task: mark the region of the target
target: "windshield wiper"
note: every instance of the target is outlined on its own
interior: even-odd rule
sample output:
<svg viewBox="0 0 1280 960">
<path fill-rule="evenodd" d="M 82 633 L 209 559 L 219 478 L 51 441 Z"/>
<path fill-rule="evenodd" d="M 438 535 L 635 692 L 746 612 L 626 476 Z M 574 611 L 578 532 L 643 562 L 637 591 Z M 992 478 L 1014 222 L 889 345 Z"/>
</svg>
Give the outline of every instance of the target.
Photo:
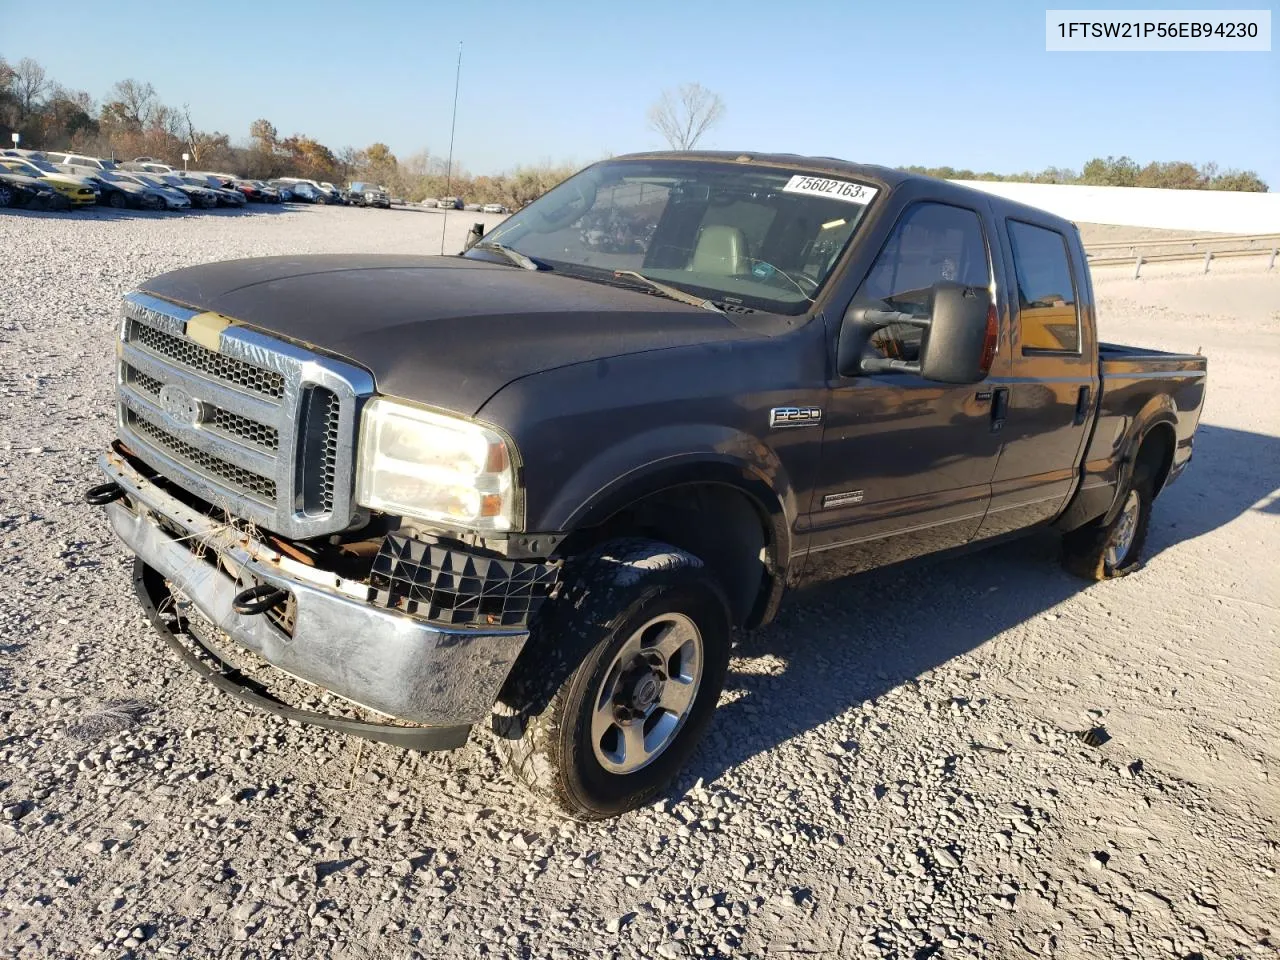
<svg viewBox="0 0 1280 960">
<path fill-rule="evenodd" d="M 630 277 L 643 282 L 657 292 L 671 299 L 722 314 L 725 313 L 710 300 L 701 298 L 660 282 L 654 280 L 635 271 L 625 270 L 615 270 L 614 277 Z"/>
<path fill-rule="evenodd" d="M 481 241 L 473 245 L 473 249 L 492 251 L 503 256 L 515 265 L 527 270 L 537 271 L 541 269 L 534 260 L 522 253 L 501 243 L 490 241 Z"/>
</svg>

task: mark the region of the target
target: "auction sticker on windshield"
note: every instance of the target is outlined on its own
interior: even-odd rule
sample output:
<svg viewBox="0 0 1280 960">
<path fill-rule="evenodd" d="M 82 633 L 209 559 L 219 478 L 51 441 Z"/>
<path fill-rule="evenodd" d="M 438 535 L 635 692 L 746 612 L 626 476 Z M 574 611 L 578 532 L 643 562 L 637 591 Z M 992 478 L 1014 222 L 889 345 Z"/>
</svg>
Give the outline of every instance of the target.
<svg viewBox="0 0 1280 960">
<path fill-rule="evenodd" d="M 804 175 L 796 175 L 791 177 L 783 192 L 822 196 L 864 205 L 870 203 L 878 191 L 877 188 L 851 182 Z"/>
</svg>

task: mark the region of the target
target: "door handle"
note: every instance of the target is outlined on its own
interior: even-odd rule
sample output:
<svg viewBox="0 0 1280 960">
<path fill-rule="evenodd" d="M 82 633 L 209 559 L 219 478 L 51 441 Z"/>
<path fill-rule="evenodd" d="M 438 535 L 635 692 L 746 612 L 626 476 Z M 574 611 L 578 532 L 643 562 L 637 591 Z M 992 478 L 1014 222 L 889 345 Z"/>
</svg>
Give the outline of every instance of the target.
<svg viewBox="0 0 1280 960">
<path fill-rule="evenodd" d="M 1088 385 L 1084 385 L 1079 388 L 1077 402 L 1075 410 L 1074 425 L 1082 425 L 1085 421 L 1089 411 L 1091 395 L 1091 390 Z"/>
<path fill-rule="evenodd" d="M 991 432 L 999 432 L 1002 428 L 1008 413 L 1009 399 L 1009 387 L 998 387 L 993 391 L 991 417 Z"/>
</svg>

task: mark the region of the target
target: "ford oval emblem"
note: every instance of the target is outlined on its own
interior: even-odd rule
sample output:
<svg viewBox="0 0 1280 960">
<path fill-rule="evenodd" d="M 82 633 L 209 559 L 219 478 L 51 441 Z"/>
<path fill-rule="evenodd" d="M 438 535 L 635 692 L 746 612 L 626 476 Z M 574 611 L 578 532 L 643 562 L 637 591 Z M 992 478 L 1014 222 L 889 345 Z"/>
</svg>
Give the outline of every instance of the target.
<svg viewBox="0 0 1280 960">
<path fill-rule="evenodd" d="M 173 424 L 188 428 L 197 426 L 203 421 L 205 412 L 203 403 L 181 387 L 172 384 L 163 386 L 159 393 L 159 403 L 165 415 Z"/>
</svg>

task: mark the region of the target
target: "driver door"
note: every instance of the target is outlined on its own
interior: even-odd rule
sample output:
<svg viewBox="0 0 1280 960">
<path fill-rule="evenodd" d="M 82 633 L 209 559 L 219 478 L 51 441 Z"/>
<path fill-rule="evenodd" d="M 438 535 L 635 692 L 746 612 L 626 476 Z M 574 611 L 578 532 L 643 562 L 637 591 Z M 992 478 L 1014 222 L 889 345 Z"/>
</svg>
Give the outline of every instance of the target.
<svg viewBox="0 0 1280 960">
<path fill-rule="evenodd" d="M 910 372 L 886 372 L 833 379 L 826 417 L 819 480 L 811 505 L 812 535 L 805 580 L 827 580 L 968 543 L 978 531 L 991 498 L 991 483 L 1002 443 L 992 417 L 993 386 L 990 380 L 966 385 L 932 382 Z M 992 287 L 991 256 L 979 212 L 963 206 L 927 201 L 906 207 L 856 295 L 853 303 L 882 302 L 883 308 L 923 316 L 933 284 L 947 279 L 982 288 Z M 901 324 L 877 331 L 863 356 L 918 361 L 922 329 Z"/>
</svg>

